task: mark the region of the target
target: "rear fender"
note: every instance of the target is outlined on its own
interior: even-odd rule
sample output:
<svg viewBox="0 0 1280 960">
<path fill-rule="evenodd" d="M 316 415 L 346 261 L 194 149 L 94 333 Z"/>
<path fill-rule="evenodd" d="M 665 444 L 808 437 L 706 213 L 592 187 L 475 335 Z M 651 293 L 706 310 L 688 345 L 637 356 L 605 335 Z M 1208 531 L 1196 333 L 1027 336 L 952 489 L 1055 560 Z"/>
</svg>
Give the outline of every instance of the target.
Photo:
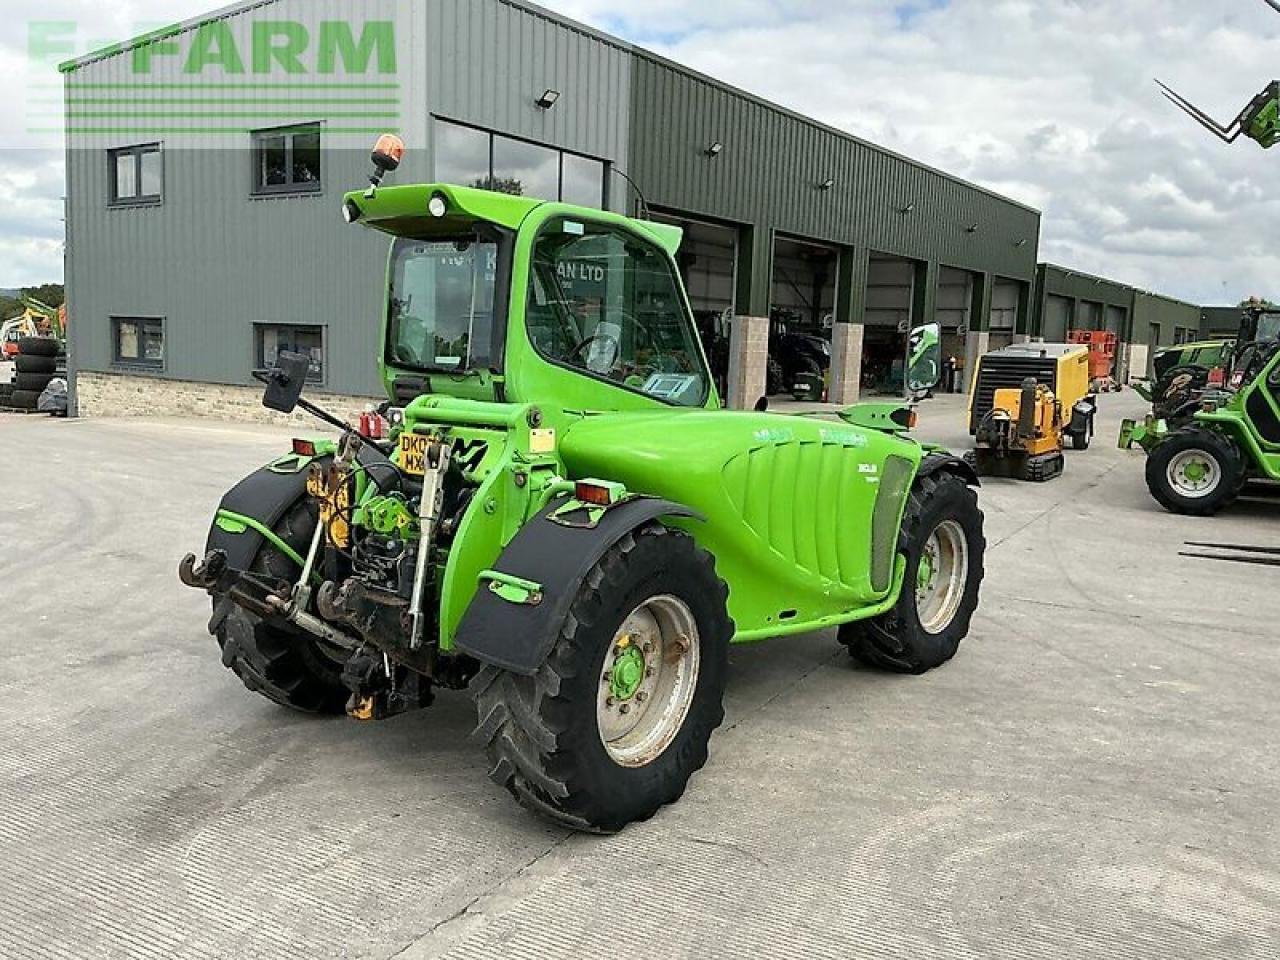
<svg viewBox="0 0 1280 960">
<path fill-rule="evenodd" d="M 650 522 L 663 517 L 699 518 L 693 510 L 670 501 L 652 498 L 634 498 L 610 508 L 593 525 L 568 525 L 553 518 L 567 501 L 558 498 L 522 528 L 498 560 L 494 570 L 482 576 L 482 586 L 466 611 L 453 640 L 456 649 L 483 662 L 526 677 L 536 673 L 550 652 L 582 584 L 593 567 L 621 538 Z"/>
<path fill-rule="evenodd" d="M 310 458 L 288 455 L 251 474 L 230 490 L 221 501 L 207 540 L 206 551 L 219 550 L 226 554 L 228 567 L 235 570 L 248 570 L 266 542 L 274 536 L 271 532 L 287 512 L 305 496 L 309 468 L 314 463 L 326 468 L 332 461 L 332 454 Z M 378 461 L 390 463 L 388 458 L 377 449 L 367 444 L 361 448 L 358 459 L 365 466 Z M 281 549 L 301 565 L 301 560 L 289 549 Z M 377 471 L 377 480 L 386 481 L 386 471 Z"/>
</svg>

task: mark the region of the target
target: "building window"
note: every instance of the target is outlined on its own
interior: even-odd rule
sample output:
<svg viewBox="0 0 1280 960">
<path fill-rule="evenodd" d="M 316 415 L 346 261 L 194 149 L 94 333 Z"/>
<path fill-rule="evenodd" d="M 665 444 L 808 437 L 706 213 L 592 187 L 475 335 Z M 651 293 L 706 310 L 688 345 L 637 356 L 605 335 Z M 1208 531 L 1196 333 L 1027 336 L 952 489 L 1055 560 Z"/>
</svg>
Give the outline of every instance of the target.
<svg viewBox="0 0 1280 960">
<path fill-rule="evenodd" d="M 607 163 L 550 147 L 440 120 L 435 123 L 435 179 L 439 182 L 491 190 L 497 192 L 598 208 L 605 207 Z"/>
<path fill-rule="evenodd" d="M 113 362 L 119 365 L 159 369 L 164 367 L 164 333 L 162 320 L 150 318 L 112 318 Z"/>
<path fill-rule="evenodd" d="M 282 324 L 275 325 L 255 324 L 255 351 L 257 367 L 267 369 L 275 366 L 279 353 L 286 352 L 301 354 L 310 357 L 310 365 L 307 382 L 321 385 L 324 381 L 324 332 L 321 326 Z"/>
<path fill-rule="evenodd" d="M 149 144 L 112 150 L 108 152 L 111 204 L 116 205 L 133 205 L 157 203 L 161 201 L 163 192 L 163 164 L 160 144 Z"/>
<path fill-rule="evenodd" d="M 252 150 L 254 174 L 254 193 L 262 195 L 317 193 L 322 189 L 321 133 L 319 123 L 299 126 L 252 132 Z"/>
</svg>

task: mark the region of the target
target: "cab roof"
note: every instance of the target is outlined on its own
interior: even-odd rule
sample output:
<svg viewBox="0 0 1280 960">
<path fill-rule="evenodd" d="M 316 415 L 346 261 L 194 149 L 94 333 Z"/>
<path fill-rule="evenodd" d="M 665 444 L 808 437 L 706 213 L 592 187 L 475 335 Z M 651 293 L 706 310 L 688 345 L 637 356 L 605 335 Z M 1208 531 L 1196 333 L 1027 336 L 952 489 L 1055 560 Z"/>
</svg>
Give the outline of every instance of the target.
<svg viewBox="0 0 1280 960">
<path fill-rule="evenodd" d="M 378 188 L 372 198 L 367 191 L 350 192 L 343 199 L 348 210 L 359 210 L 359 223 L 388 234 L 419 239 L 452 235 L 476 222 L 487 222 L 509 230 L 517 230 L 533 212 L 548 208 L 548 213 L 625 225 L 647 235 L 673 257 L 678 251 L 683 239 L 683 231 L 677 227 L 645 220 L 639 220 L 600 210 L 448 184 L 419 184 Z M 429 213 L 429 204 L 436 195 L 445 197 L 448 212 L 441 218 Z"/>
</svg>

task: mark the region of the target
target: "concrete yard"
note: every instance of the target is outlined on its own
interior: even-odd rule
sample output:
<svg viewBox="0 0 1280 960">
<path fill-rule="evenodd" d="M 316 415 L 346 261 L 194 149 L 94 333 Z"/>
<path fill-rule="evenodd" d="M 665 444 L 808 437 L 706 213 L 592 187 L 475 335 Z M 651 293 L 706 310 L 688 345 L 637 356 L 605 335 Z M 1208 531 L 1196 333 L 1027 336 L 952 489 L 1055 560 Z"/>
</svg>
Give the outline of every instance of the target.
<svg viewBox="0 0 1280 960">
<path fill-rule="evenodd" d="M 1170 517 L 1147 496 L 1140 454 L 1113 449 L 1118 418 L 1141 411 L 1139 399 L 1107 396 L 1096 448 L 1069 456 L 1067 476 L 1047 487 L 990 481 L 981 494 L 990 542 L 983 604 L 957 660 L 925 678 L 890 677 L 855 667 L 829 634 L 734 650 L 726 722 L 683 802 L 613 838 L 571 835 L 535 820 L 488 780 L 480 751 L 468 739 L 474 708 L 464 695 L 442 694 L 432 710 L 375 726 L 292 715 L 242 689 L 205 631 L 208 599 L 179 585 L 174 570 L 183 552 L 201 549 L 211 513 L 224 489 L 282 449 L 282 431 L 187 421 L 0 419 L 0 957 L 428 958 L 433 957 L 831 957 L 1274 958 L 1280 951 L 1280 600 L 1275 570 L 1178 558 L 1187 539 L 1280 545 L 1280 498 L 1245 501 L 1214 521 Z M 967 441 L 958 397 L 925 404 L 921 434 L 963 448 Z"/>
</svg>

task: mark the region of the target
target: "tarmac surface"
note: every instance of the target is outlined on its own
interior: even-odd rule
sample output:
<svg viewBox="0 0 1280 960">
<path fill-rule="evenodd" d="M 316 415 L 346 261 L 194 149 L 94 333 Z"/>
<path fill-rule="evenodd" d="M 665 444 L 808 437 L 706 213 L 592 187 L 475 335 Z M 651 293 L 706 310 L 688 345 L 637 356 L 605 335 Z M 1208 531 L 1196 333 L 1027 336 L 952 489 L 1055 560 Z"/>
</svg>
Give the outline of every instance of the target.
<svg viewBox="0 0 1280 960">
<path fill-rule="evenodd" d="M 612 838 L 576 836 L 536 821 L 487 779 L 466 696 L 442 693 L 433 709 L 376 726 L 293 715 L 247 692 L 220 663 L 204 597 L 177 584 L 177 559 L 202 547 L 211 512 L 225 488 L 281 450 L 288 432 L 186 421 L 70 420 L 0 415 L 0 958 L 196 957 L 245 958 L 679 957 L 1268 958 L 1280 956 L 1280 600 L 1276 570 L 1179 558 L 1188 539 L 1280 545 L 1280 497 L 1244 501 L 1214 521 L 1168 516 L 1146 494 L 1141 455 L 1113 448 L 1119 417 L 1141 412 L 1138 398 L 1105 396 L 1097 446 L 1069 457 L 1066 477 L 1043 487 L 991 480 L 981 493 L 990 544 L 982 607 L 956 661 L 923 679 L 887 676 L 854 666 L 829 633 L 734 650 L 725 726 L 713 740 L 711 761 L 680 803 Z M 959 397 L 925 404 L 920 435 L 966 447 Z"/>
</svg>

